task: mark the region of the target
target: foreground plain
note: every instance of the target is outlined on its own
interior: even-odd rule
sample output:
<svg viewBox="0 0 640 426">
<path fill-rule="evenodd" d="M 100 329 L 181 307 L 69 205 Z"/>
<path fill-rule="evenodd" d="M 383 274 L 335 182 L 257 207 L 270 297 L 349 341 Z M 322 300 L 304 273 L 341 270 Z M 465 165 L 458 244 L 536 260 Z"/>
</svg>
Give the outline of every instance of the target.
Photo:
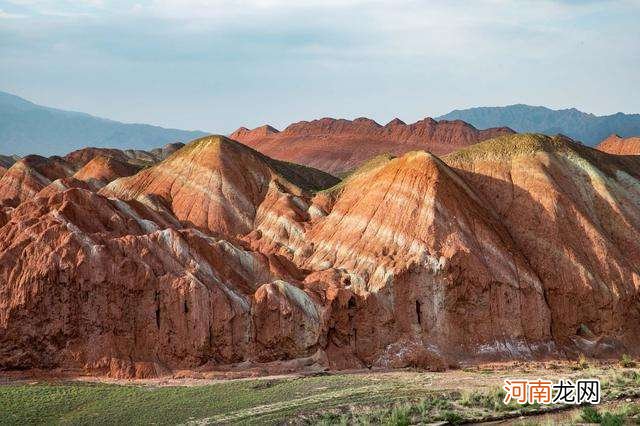
<svg viewBox="0 0 640 426">
<path fill-rule="evenodd" d="M 480 367 L 436 373 L 412 371 L 380 372 L 363 372 L 309 376 L 285 376 L 223 381 L 192 379 L 113 380 L 98 382 L 91 378 L 34 379 L 10 377 L 0 378 L 0 424 L 181 424 L 185 423 L 202 424 L 414 424 L 438 421 L 454 423 L 507 419 L 516 422 L 561 418 L 565 421 L 579 421 L 584 413 L 581 409 L 555 412 L 558 407 L 504 405 L 500 386 L 506 377 L 547 378 L 598 378 L 602 381 L 604 406 L 600 408 L 601 415 L 607 414 L 635 422 L 640 411 L 640 370 L 615 364 L 590 365 L 583 363 L 521 363 Z M 544 418 L 535 415 L 550 412 Z"/>
</svg>

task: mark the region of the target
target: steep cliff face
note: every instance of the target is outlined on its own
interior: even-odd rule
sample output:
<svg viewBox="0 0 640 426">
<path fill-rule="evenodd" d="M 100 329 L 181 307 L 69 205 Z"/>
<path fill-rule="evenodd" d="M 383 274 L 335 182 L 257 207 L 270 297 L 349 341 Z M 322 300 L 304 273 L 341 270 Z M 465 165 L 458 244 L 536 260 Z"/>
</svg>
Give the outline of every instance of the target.
<svg viewBox="0 0 640 426">
<path fill-rule="evenodd" d="M 244 359 L 251 334 L 250 296 L 258 284 L 272 280 L 268 259 L 264 256 L 246 251 L 223 240 L 217 240 L 193 230 L 175 230 L 141 203 L 107 199 L 89 191 L 72 189 L 45 199 L 25 203 L 12 212 L 10 224 L 2 228 L 0 266 L 2 287 L 0 294 L 1 366 L 16 368 L 62 365 L 81 366 L 90 371 L 107 370 L 113 374 L 142 376 L 168 368 L 191 368 L 208 362 L 227 363 Z"/>
<path fill-rule="evenodd" d="M 304 121 L 289 125 L 285 130 L 279 132 L 269 126 L 264 126 L 251 130 L 242 127 L 229 136 L 271 157 L 291 162 L 303 164 L 336 174 L 342 174 L 357 167 L 372 157 L 385 153 L 400 155 L 413 150 L 426 150 L 438 155 L 445 154 L 480 141 L 501 135 L 515 133 L 509 128 L 495 128 L 484 130 L 479 130 L 462 121 L 445 121 L 437 122 L 429 117 L 409 125 L 396 118 L 384 126 L 366 118 L 351 120 L 324 118 L 310 122 Z"/>
<path fill-rule="evenodd" d="M 333 368 L 418 366 L 437 370 L 459 362 L 568 356 L 583 352 L 597 357 L 639 352 L 640 286 L 640 162 L 633 157 L 603 154 L 567 139 L 533 135 L 497 137 L 440 159 L 424 151 L 410 152 L 399 158 L 379 155 L 342 181 L 314 169 L 276 161 L 227 138 L 216 136 L 196 140 L 154 166 L 112 181 L 100 190 L 89 180 L 115 169 L 86 165 L 88 178 L 78 172 L 54 190 L 51 184 L 30 198 L 5 209 L 0 224 L 0 368 L 62 367 L 121 377 L 146 377 L 177 369 L 212 368 L 220 364 L 304 359 Z M 374 124 L 360 122 L 364 132 Z"/>
<path fill-rule="evenodd" d="M 623 138 L 615 134 L 613 134 L 605 139 L 596 146 L 598 150 L 612 154 L 623 155 L 640 155 L 640 137 L 633 137 Z"/>
<path fill-rule="evenodd" d="M 282 197 L 289 200 L 279 208 L 295 208 L 295 197 L 304 197 L 305 189 L 325 180 L 332 184 L 338 181 L 325 173 L 275 162 L 235 142 L 216 138 L 198 141 L 165 163 L 166 175 L 150 169 L 137 175 L 161 179 L 149 188 L 160 188 L 175 171 L 169 186 L 183 184 L 177 191 L 190 190 L 195 203 L 210 201 L 212 208 L 221 202 L 240 201 L 220 225 L 213 230 L 203 226 L 208 235 L 177 219 L 182 205 L 167 203 L 165 191 L 142 191 L 130 200 L 107 198 L 88 189 L 72 188 L 41 194 L 9 211 L 6 225 L 0 228 L 0 367 L 9 368 L 68 366 L 121 377 L 144 377 L 172 369 L 256 359 L 270 360 L 310 355 L 318 351 L 324 326 L 320 319 L 324 297 L 308 295 L 286 280 L 296 282 L 302 273 L 283 257 L 249 251 L 213 234 L 229 232 L 230 241 L 237 231 L 231 227 L 254 214 L 261 201 Z M 208 171 L 201 186 L 184 187 L 184 183 Z M 200 169 L 173 169 L 187 157 L 187 165 L 199 161 Z M 229 190 L 229 176 L 246 178 L 245 182 Z M 271 322 L 279 308 L 283 319 L 277 323 Z M 307 328 L 300 328 L 297 319 L 308 320 Z M 249 201 L 257 203 L 251 210 L 245 206 Z M 232 167 L 247 162 L 242 170 Z M 291 319 L 292 310 L 301 314 Z"/>
</svg>

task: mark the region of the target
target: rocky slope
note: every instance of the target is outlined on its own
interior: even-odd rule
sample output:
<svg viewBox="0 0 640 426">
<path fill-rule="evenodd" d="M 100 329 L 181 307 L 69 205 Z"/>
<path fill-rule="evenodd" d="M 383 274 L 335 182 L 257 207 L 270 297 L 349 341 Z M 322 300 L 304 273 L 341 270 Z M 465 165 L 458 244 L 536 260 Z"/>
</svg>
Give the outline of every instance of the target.
<svg viewBox="0 0 640 426">
<path fill-rule="evenodd" d="M 286 194 L 291 197 L 301 197 L 303 190 L 313 190 L 337 183 L 337 179 L 318 171 L 270 159 L 240 144 L 223 137 L 206 137 L 193 142 L 161 163 L 130 178 L 115 180 L 100 193 L 126 200 L 155 198 L 168 207 L 178 220 L 209 232 L 227 237 L 246 234 L 252 230 L 259 206 L 266 201 L 275 203 Z"/>
<path fill-rule="evenodd" d="M 639 337 L 634 325 L 640 318 L 638 291 L 640 287 L 640 272 L 636 259 L 640 254 L 640 219 L 639 200 L 640 158 L 612 156 L 586 147 L 563 137 L 552 138 L 533 135 L 524 135 L 508 138 L 499 138 L 443 158 L 495 212 L 542 283 L 551 315 L 551 332 L 556 342 L 568 347 L 573 343 L 577 351 L 588 353 L 613 353 L 623 348 L 638 350 Z"/>
<path fill-rule="evenodd" d="M 640 155 L 640 137 L 635 137 L 623 138 L 616 134 L 613 134 L 596 146 L 598 150 L 612 154 L 623 155 Z"/>
<path fill-rule="evenodd" d="M 65 161 L 69 162 L 77 168 L 84 166 L 94 158 L 99 156 L 116 159 L 120 162 L 138 166 L 148 166 L 163 160 L 176 151 L 183 147 L 184 143 L 170 143 L 160 148 L 156 148 L 149 151 L 139 150 L 122 150 L 110 148 L 98 148 L 92 147 L 79 149 L 68 154 L 64 157 Z"/>
<path fill-rule="evenodd" d="M 366 118 L 351 120 L 324 118 L 310 122 L 304 121 L 292 124 L 280 133 L 270 126 L 264 126 L 251 130 L 240 128 L 229 136 L 267 155 L 278 159 L 306 165 L 340 175 L 358 166 L 370 158 L 385 153 L 393 155 L 400 155 L 413 150 L 427 150 L 437 155 L 444 154 L 495 136 L 513 133 L 509 128 L 493 128 L 485 130 L 479 130 L 468 124 L 461 121 L 446 121 L 438 122 L 429 118 L 408 125 L 396 118 L 384 126 Z"/>
<path fill-rule="evenodd" d="M 16 156 L 12 156 L 0 155 L 0 167 L 7 169 L 17 162 L 20 158 Z"/>
<path fill-rule="evenodd" d="M 87 183 L 95 189 L 99 189 L 116 178 L 132 175 L 142 167 L 152 165 L 160 161 L 185 145 L 180 143 L 174 143 L 149 151 L 108 149 L 104 148 L 85 148 L 73 152 L 63 157 L 53 156 L 48 158 L 36 155 L 30 155 L 21 159 L 16 157 L 2 157 L 3 163 L 7 166 L 0 168 L 0 207 L 14 207 L 24 201 L 30 199 L 46 188 L 46 194 L 66 189 L 70 187 L 87 187 Z"/>
<path fill-rule="evenodd" d="M 47 158 L 35 155 L 31 155 L 17 161 L 9 168 L 5 172 L 0 179 L 0 206 L 5 206 L 14 207 L 22 202 L 30 199 L 53 181 L 72 175 L 74 171 L 71 166 L 60 157 Z"/>
<path fill-rule="evenodd" d="M 159 163 L 100 188 L 87 184 L 41 192 L 6 209 L 0 228 L 0 368 L 65 368 L 118 377 L 147 377 L 181 369 L 208 369 L 261 365 L 268 371 L 277 362 L 292 366 L 317 365 L 332 368 L 415 366 L 437 370 L 464 362 L 575 356 L 580 353 L 601 357 L 640 353 L 640 274 L 640 158 L 612 155 L 587 148 L 566 138 L 537 135 L 509 135 L 474 145 L 440 159 L 422 150 L 396 158 L 378 155 L 342 181 L 316 170 L 275 160 L 219 135 L 196 140 Z"/>
<path fill-rule="evenodd" d="M 116 179 L 133 175 L 138 172 L 140 168 L 134 165 L 120 161 L 112 157 L 96 156 L 73 175 L 75 179 L 86 182 L 96 189 L 100 189 Z"/>
</svg>

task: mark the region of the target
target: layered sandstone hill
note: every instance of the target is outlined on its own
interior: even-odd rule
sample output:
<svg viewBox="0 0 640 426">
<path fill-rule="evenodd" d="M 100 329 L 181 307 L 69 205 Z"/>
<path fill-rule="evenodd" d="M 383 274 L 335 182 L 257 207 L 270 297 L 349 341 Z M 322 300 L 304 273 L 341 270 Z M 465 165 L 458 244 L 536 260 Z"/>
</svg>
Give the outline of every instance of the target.
<svg viewBox="0 0 640 426">
<path fill-rule="evenodd" d="M 565 345 L 571 340 L 581 352 L 590 353 L 614 352 L 624 347 L 637 351 L 640 346 L 639 335 L 635 325 L 640 318 L 638 292 L 640 288 L 640 233 L 640 158 L 614 156 L 599 152 L 563 137 L 552 138 L 532 135 L 497 138 L 443 158 L 495 212 L 542 283 L 546 301 L 551 313 L 551 332 L 556 341 Z M 585 339 L 594 335 L 599 339 Z"/>
<path fill-rule="evenodd" d="M 45 195 L 72 187 L 89 188 L 98 189 L 117 178 L 131 175 L 135 173 L 142 167 L 147 167 L 161 161 L 185 145 L 180 143 L 173 143 L 151 151 L 123 150 L 103 148 L 86 148 L 70 153 L 64 157 L 54 156 L 48 158 L 36 155 L 32 155 L 22 158 L 2 156 L 0 163 L 7 166 L 0 169 L 0 208 L 14 207 L 24 201 L 31 199 L 41 191 L 45 190 Z"/>
<path fill-rule="evenodd" d="M 176 151 L 183 147 L 184 143 L 171 143 L 159 148 L 150 151 L 136 150 L 124 150 L 105 148 L 97 148 L 91 147 L 73 151 L 64 157 L 64 160 L 78 168 L 83 166 L 96 157 L 101 157 L 112 158 L 121 162 L 137 166 L 148 166 L 163 160 Z"/>
<path fill-rule="evenodd" d="M 19 158 L 14 156 L 8 156 L 0 155 L 0 179 L 4 174 L 15 162 L 19 160 Z"/>
<path fill-rule="evenodd" d="M 635 137 L 623 138 L 616 134 L 613 134 L 598 144 L 597 149 L 604 152 L 620 155 L 640 155 L 640 137 Z"/>
<path fill-rule="evenodd" d="M 264 126 L 251 130 L 240 128 L 229 136 L 267 155 L 278 159 L 306 165 L 340 175 L 358 166 L 370 158 L 385 153 L 393 155 L 400 155 L 413 150 L 426 150 L 438 155 L 445 154 L 481 141 L 501 135 L 514 133 L 512 130 L 504 127 L 479 130 L 462 121 L 437 121 L 427 118 L 408 125 L 396 118 L 384 126 L 366 118 L 351 120 L 324 118 L 310 122 L 304 121 L 292 124 L 280 133 L 271 126 Z"/>
<path fill-rule="evenodd" d="M 17 162 L 20 158 L 16 156 L 12 156 L 0 155 L 0 167 L 7 169 Z"/>
<path fill-rule="evenodd" d="M 74 171 L 69 164 L 59 157 L 55 157 L 47 158 L 35 155 L 31 155 L 17 161 L 9 168 L 5 172 L 0 179 L 0 206 L 7 206 L 14 207 L 21 203 L 33 197 L 42 189 L 53 181 L 62 178 L 72 175 Z"/>
<path fill-rule="evenodd" d="M 109 183 L 118 178 L 134 175 L 140 168 L 132 164 L 120 161 L 112 157 L 96 156 L 73 175 L 74 178 L 88 183 L 96 189 L 100 189 Z"/>
<path fill-rule="evenodd" d="M 177 369 L 214 368 L 221 364 L 296 360 L 332 368 L 417 366 L 438 369 L 462 362 L 572 356 L 582 353 L 598 357 L 640 353 L 640 270 L 640 158 L 611 155 L 587 148 L 566 138 L 535 135 L 497 137 L 440 159 L 426 152 L 410 152 L 398 158 L 377 156 L 341 182 L 323 172 L 275 160 L 219 135 L 196 140 L 159 163 L 132 176 L 116 179 L 100 190 L 77 187 L 40 194 L 6 211 L 0 230 L 0 368 L 62 367 L 121 377 L 146 377 Z"/>
<path fill-rule="evenodd" d="M 246 234 L 252 230 L 258 209 L 266 201 L 277 205 L 281 197 L 289 196 L 291 206 L 295 205 L 295 197 L 300 197 L 304 190 L 314 190 L 335 184 L 339 181 L 331 175 L 312 169 L 271 159 L 243 145 L 221 136 L 204 138 L 194 141 L 161 163 L 130 178 L 115 180 L 100 193 L 126 200 L 135 199 L 141 200 L 152 196 L 162 201 L 180 221 L 215 234 L 230 237 Z"/>
</svg>

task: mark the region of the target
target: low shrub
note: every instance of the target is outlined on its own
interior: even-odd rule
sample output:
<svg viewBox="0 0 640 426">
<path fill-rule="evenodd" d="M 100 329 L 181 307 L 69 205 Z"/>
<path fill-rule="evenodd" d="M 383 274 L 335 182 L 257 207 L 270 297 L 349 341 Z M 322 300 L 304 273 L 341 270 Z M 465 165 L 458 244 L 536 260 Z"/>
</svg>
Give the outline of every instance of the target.
<svg viewBox="0 0 640 426">
<path fill-rule="evenodd" d="M 602 415 L 601 419 L 600 424 L 606 426 L 620 426 L 624 425 L 625 421 L 624 420 L 624 416 L 621 414 L 615 414 L 607 412 Z"/>
</svg>

